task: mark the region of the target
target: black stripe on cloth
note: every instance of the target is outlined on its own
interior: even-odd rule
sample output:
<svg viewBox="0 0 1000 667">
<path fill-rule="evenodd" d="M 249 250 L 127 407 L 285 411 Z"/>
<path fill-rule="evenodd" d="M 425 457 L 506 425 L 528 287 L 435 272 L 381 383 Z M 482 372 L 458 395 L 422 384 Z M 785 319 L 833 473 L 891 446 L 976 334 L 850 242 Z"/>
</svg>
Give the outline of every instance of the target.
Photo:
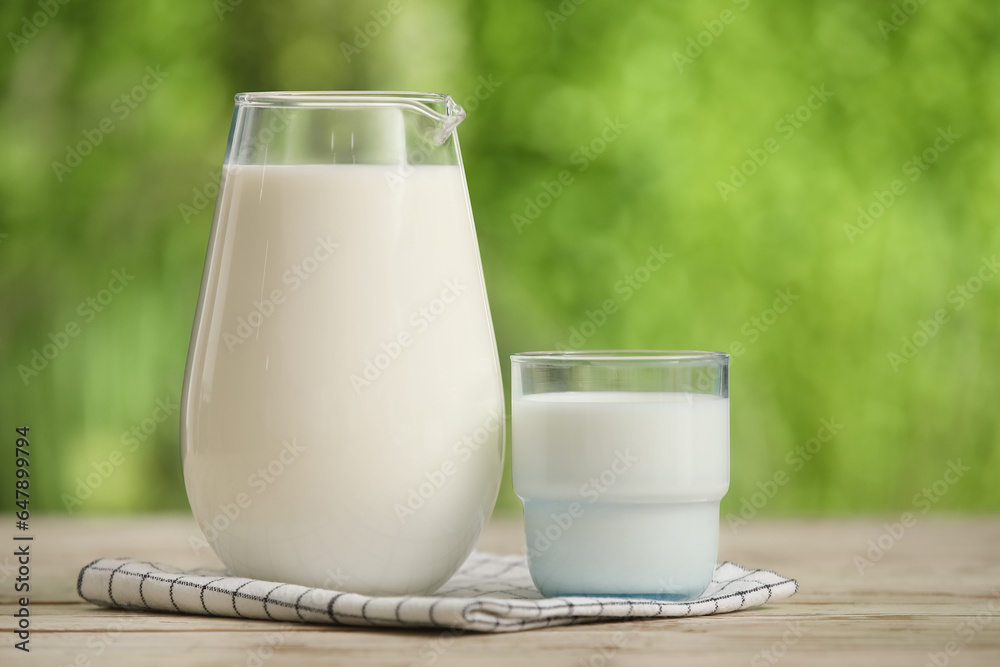
<svg viewBox="0 0 1000 667">
<path fill-rule="evenodd" d="M 271 595 L 278 589 L 284 586 L 288 586 L 290 584 L 282 583 L 272 588 L 265 596 L 263 600 L 263 607 L 266 615 L 272 620 L 276 620 L 273 616 L 269 611 L 267 606 Z"/>
<path fill-rule="evenodd" d="M 231 600 L 234 613 L 239 617 L 244 617 L 237 608 L 236 601 L 239 596 L 239 591 L 244 587 L 254 582 L 251 580 L 246 580 L 235 589 L 231 594 Z M 266 613 L 266 603 L 264 606 Z"/>
<path fill-rule="evenodd" d="M 103 559 L 96 559 L 81 569 L 80 573 L 77 579 L 77 592 L 79 597 L 83 598 L 82 588 L 82 584 L 85 572 L 86 572 L 93 566 L 97 563 Z"/>
<path fill-rule="evenodd" d="M 208 610 L 204 599 L 205 591 L 211 584 L 226 578 L 227 577 L 220 577 L 210 581 L 200 586 L 200 599 L 201 605 L 207 615 L 212 616 L 217 616 Z M 220 589 L 212 589 L 214 593 Z M 223 588 L 222 592 L 226 592 Z M 235 608 L 235 601 L 234 603 L 234 610 Z"/>
<path fill-rule="evenodd" d="M 334 624 L 343 625 L 343 623 L 336 618 L 334 610 L 334 606 L 337 600 L 345 594 L 341 593 L 336 593 L 330 600 L 326 608 L 326 612 L 330 619 Z"/>
<path fill-rule="evenodd" d="M 117 572 L 130 563 L 126 561 L 123 562 L 111 571 L 108 580 L 108 597 L 110 601 L 113 605 L 118 605 L 113 596 L 112 589 L 113 584 L 114 576 Z"/>
<path fill-rule="evenodd" d="M 298 617 L 302 622 L 306 622 L 304 618 L 301 613 L 301 607 L 300 602 L 302 598 L 308 593 L 314 589 L 305 589 L 296 599 L 294 604 L 294 608 Z"/>
</svg>

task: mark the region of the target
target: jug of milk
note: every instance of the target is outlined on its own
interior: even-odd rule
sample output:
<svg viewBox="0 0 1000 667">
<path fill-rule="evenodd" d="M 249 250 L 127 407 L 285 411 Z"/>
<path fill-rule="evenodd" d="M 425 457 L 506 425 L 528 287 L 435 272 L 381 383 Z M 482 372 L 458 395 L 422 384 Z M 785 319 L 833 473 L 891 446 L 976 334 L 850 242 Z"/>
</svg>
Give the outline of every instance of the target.
<svg viewBox="0 0 1000 667">
<path fill-rule="evenodd" d="M 356 92 L 316 93 L 244 93 L 237 96 L 185 373 L 181 441 L 185 484 L 191 508 L 209 544 L 234 575 L 376 595 L 431 593 L 451 576 L 469 554 L 496 501 L 503 463 L 504 405 L 498 357 L 456 131 L 465 113 L 448 95 Z"/>
</svg>

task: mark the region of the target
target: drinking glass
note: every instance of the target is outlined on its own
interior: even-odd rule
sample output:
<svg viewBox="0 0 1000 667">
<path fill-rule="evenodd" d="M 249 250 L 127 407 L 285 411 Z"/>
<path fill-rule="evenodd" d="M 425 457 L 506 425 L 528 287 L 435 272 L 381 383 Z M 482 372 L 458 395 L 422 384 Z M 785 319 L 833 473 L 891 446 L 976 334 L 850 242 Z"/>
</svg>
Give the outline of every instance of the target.
<svg viewBox="0 0 1000 667">
<path fill-rule="evenodd" d="M 710 584 L 718 556 L 719 504 L 729 487 L 729 434 L 728 355 L 715 351 L 616 351 L 532 352 L 512 355 L 513 478 L 515 491 L 523 501 L 528 559 L 532 579 L 543 595 L 643 596 L 671 601 L 697 598 Z"/>
</svg>

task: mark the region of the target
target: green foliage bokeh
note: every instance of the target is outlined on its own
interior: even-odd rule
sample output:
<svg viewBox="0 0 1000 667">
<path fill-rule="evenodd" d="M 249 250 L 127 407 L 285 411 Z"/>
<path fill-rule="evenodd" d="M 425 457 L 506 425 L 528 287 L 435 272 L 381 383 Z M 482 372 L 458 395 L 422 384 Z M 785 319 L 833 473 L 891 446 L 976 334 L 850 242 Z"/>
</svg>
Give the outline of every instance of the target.
<svg viewBox="0 0 1000 667">
<path fill-rule="evenodd" d="M 971 469 L 933 503 L 939 509 L 980 511 L 1000 509 L 998 413 L 1000 402 L 1000 283 L 989 267 L 1000 246 L 1000 48 L 1000 6 L 987 0 L 775 2 L 763 1 L 563 3 L 528 0 L 444 0 L 389 2 L 69 1 L 24 40 L 42 5 L 26 0 L 0 7 L 6 41 L 0 52 L 0 360 L 0 423 L 12 443 L 14 426 L 28 423 L 33 437 L 33 508 L 60 511 L 83 478 L 119 450 L 123 462 L 74 512 L 144 511 L 185 508 L 175 412 L 132 451 L 124 434 L 153 415 L 157 400 L 177 403 L 234 94 L 246 90 L 429 90 L 449 93 L 470 110 L 459 132 L 503 367 L 509 353 L 571 344 L 583 327 L 586 348 L 714 349 L 741 353 L 732 358 L 732 486 L 723 511 L 734 512 L 780 470 L 791 476 L 764 508 L 766 513 L 896 512 L 913 508 L 914 497 L 959 460 Z M 82 329 L 37 376 L 22 378 L 19 367 L 74 321 Z M 661 247 L 671 258 L 625 300 L 615 286 Z M 115 127 L 66 174 L 52 165 L 109 117 Z M 823 418 L 843 426 L 801 469 L 794 469 L 789 454 L 819 435 Z M 86 299 L 106 288 L 116 269 L 136 278 L 88 321 Z M 133 108 L 114 104 L 147 77 L 148 67 L 164 76 Z M 602 326 L 582 326 L 607 298 L 621 306 Z M 550 204 L 539 194 L 565 170 L 574 179 Z M 776 319 L 768 311 L 780 292 L 796 297 Z M 499 507 L 516 511 L 507 473 Z M 11 456 L 0 459 L 4 489 L 13 477 Z"/>
</svg>

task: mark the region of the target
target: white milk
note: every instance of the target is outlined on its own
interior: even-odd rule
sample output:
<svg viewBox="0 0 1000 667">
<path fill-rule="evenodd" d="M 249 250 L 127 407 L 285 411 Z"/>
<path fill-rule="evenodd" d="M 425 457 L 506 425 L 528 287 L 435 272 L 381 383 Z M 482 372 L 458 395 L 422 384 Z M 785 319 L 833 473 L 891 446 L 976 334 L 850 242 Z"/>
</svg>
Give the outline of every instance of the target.
<svg viewBox="0 0 1000 667">
<path fill-rule="evenodd" d="M 533 581 L 545 595 L 591 594 L 598 595 L 631 594 L 686 600 L 701 594 L 710 582 L 718 554 L 719 504 L 729 485 L 729 399 L 694 393 L 618 392 L 564 392 L 527 395 L 512 402 L 514 488 L 524 502 L 528 554 Z"/>
<path fill-rule="evenodd" d="M 229 568 L 240 575 L 373 594 L 428 593 L 445 581 L 466 558 L 494 506 L 502 468 L 504 407 L 497 355 L 463 174 L 457 166 L 398 167 L 366 165 L 311 165 L 303 166 L 233 166 L 225 170 L 189 361 L 182 419 L 185 481 L 192 509 L 211 545 Z"/>
</svg>

